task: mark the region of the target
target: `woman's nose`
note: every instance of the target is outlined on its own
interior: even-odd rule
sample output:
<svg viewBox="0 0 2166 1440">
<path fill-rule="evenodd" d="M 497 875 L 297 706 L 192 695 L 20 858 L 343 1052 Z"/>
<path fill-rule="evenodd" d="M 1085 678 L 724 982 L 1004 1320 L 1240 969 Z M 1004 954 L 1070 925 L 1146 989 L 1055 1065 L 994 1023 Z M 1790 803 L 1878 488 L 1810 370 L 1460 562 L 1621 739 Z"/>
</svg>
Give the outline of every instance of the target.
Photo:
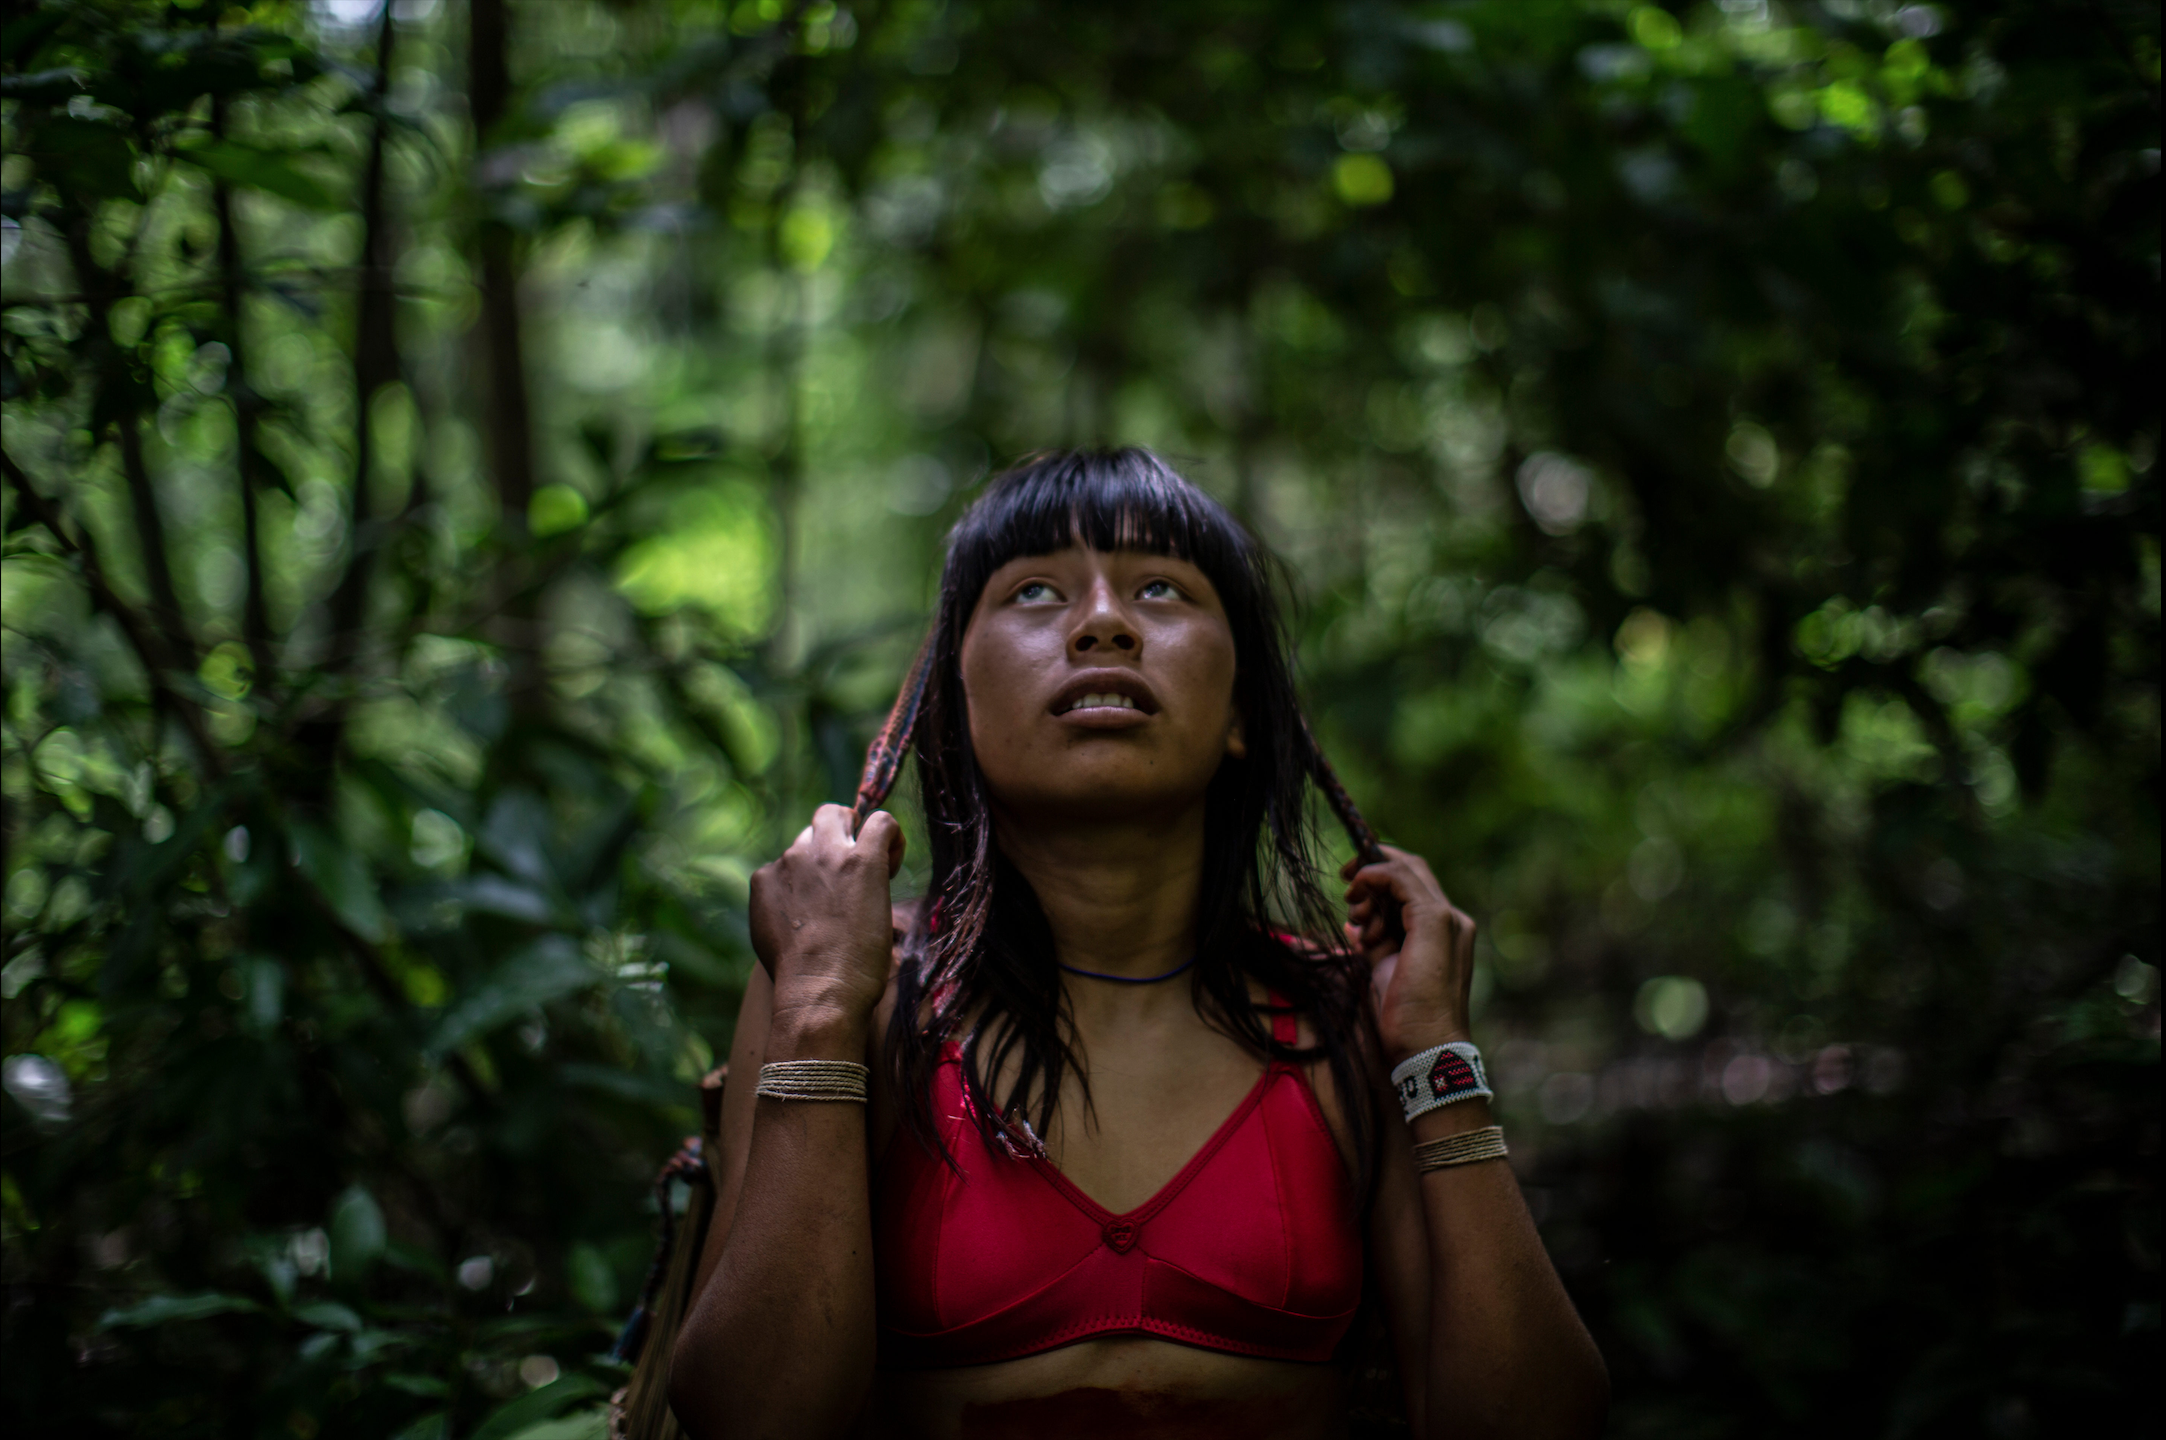
<svg viewBox="0 0 2166 1440">
<path fill-rule="evenodd" d="M 1071 647 L 1078 654 L 1106 649 L 1132 656 L 1141 647 L 1137 630 L 1108 591 L 1101 585 L 1091 597 L 1087 614 L 1071 638 Z"/>
</svg>

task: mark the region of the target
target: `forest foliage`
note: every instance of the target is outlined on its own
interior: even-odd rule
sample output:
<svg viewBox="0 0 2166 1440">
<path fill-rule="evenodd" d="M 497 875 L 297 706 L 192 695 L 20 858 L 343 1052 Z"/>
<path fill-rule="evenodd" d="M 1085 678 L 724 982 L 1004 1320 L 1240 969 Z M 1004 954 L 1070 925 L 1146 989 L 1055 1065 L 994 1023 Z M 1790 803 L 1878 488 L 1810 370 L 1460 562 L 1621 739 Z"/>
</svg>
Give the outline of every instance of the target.
<svg viewBox="0 0 2166 1440">
<path fill-rule="evenodd" d="M 1482 927 L 1478 1023 L 1529 1202 L 1613 1369 L 1618 1435 L 2123 1433 L 2159 1421 L 2159 13 L 2154 5 L 1809 0 L 1094 4 L 973 0 L 37 0 L 0 27 L 4 665 L 4 1410 L 13 1434 L 587 1436 L 623 1370 L 603 1357 L 647 1265 L 655 1168 L 697 1122 L 693 1081 L 725 1051 L 748 966 L 745 879 L 823 801 L 843 796 L 924 622 L 944 528 L 1004 461 L 1052 444 L 1149 443 L 1219 495 L 1289 560 L 1306 701 L 1327 749 L 1385 837 L 1424 853 Z"/>
</svg>

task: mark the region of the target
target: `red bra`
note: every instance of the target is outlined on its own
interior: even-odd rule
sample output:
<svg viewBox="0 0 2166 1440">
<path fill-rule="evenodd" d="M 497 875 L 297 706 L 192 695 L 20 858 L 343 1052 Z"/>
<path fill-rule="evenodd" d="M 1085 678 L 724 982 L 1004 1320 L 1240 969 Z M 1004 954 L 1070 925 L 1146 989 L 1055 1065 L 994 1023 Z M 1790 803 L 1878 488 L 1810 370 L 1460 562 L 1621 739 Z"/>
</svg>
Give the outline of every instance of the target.
<svg viewBox="0 0 2166 1440">
<path fill-rule="evenodd" d="M 958 1049 L 951 1041 L 933 1080 L 933 1112 L 960 1174 L 904 1134 L 891 1143 L 877 1181 L 875 1231 L 880 1364 L 894 1367 L 945 1368 L 1013 1359 L 1107 1334 L 1150 1336 L 1237 1354 L 1298 1361 L 1327 1362 L 1351 1322 L 1362 1288 L 1362 1241 L 1351 1184 L 1315 1096 L 1298 1066 L 1275 1060 L 1236 1110 L 1179 1173 L 1144 1204 L 1123 1214 L 1109 1213 L 1073 1185 L 1049 1160 L 994 1155 L 966 1114 Z M 1274 995 L 1274 1039 L 1294 1044 L 1295 1018 Z"/>
</svg>

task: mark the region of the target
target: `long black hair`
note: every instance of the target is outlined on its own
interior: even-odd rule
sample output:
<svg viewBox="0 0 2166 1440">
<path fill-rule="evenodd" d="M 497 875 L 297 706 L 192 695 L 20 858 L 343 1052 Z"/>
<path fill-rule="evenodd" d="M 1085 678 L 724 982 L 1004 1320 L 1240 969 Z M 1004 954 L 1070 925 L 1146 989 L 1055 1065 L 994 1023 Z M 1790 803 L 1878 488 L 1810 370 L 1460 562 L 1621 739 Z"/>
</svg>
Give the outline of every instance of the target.
<svg viewBox="0 0 2166 1440">
<path fill-rule="evenodd" d="M 1067 1071 L 1077 1070 L 1088 1106 L 1088 1079 L 1073 1050 L 1073 1026 L 1050 926 L 1028 881 L 1002 853 L 994 832 L 984 779 L 973 754 L 960 671 L 963 635 L 991 574 L 1009 561 L 1081 544 L 1100 551 L 1134 548 L 1196 564 L 1217 588 L 1236 647 L 1235 697 L 1248 753 L 1225 759 L 1208 787 L 1192 993 L 1199 1015 L 1262 1059 L 1327 1059 L 1352 1127 L 1360 1176 L 1370 1175 L 1375 1124 L 1360 1061 L 1367 980 L 1320 885 L 1308 786 L 1318 780 L 1336 809 L 1345 801 L 1316 752 L 1298 706 L 1289 657 L 1278 563 L 1225 508 L 1146 449 L 1041 452 L 995 478 L 950 534 L 934 623 L 898 716 L 914 744 L 930 841 L 931 883 L 907 936 L 885 1052 L 909 1131 L 945 1155 L 931 1110 L 931 1081 L 946 1041 L 961 1034 L 967 1105 L 989 1148 L 1033 1143 L 1019 1121 L 1046 1133 Z M 1250 999 L 1254 980 L 1310 1019 L 1318 1044 L 1305 1050 L 1273 1041 L 1269 1008 Z M 1012 1056 L 1019 1064 L 1005 1095 L 993 1091 Z"/>
</svg>

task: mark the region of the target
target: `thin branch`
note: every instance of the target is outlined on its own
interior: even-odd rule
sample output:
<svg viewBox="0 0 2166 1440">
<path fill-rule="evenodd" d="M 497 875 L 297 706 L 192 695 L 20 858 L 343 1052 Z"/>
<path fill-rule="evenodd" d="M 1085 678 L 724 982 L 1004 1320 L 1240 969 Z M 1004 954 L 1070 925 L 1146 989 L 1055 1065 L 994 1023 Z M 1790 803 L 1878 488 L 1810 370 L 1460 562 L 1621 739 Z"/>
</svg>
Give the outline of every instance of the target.
<svg viewBox="0 0 2166 1440">
<path fill-rule="evenodd" d="M 140 413 L 131 410 L 116 417 L 114 424 L 136 533 L 153 602 L 153 614 L 177 663 L 194 667 L 196 646 L 187 628 L 173 576 L 166 533 L 144 450 Z"/>
<path fill-rule="evenodd" d="M 115 591 L 106 578 L 97 553 L 95 536 L 86 525 L 77 536 L 70 536 L 54 504 L 43 496 L 11 457 L 0 451 L 0 467 L 34 521 L 47 530 L 78 561 L 95 605 L 112 616 L 145 669 L 155 696 L 179 718 L 199 751 L 205 768 L 214 779 L 222 779 L 226 772 L 223 751 L 212 738 L 201 706 L 190 696 L 172 684 L 169 675 L 175 667 L 158 632 Z"/>
<path fill-rule="evenodd" d="M 311 267 L 294 273 L 295 279 L 258 265 L 254 273 L 261 284 L 274 279 L 278 284 L 297 289 L 304 284 L 328 287 L 347 284 L 363 267 Z M 0 309 L 47 307 L 92 303 L 92 297 L 84 294 L 30 295 L 11 294 L 0 298 Z M 196 284 L 139 290 L 135 292 L 140 298 L 157 299 L 212 296 L 222 292 L 222 283 L 216 280 Z M 436 289 L 408 284 L 394 287 L 393 292 L 399 299 L 450 303 L 464 301 L 471 297 L 467 291 Z"/>
<path fill-rule="evenodd" d="M 416 426 L 409 452 L 410 475 L 407 497 L 401 510 L 388 527 L 386 542 L 412 524 L 432 502 L 433 494 L 428 467 L 423 457 L 427 452 L 430 426 L 422 399 L 425 391 L 402 356 L 400 364 L 401 377 L 413 399 Z M 434 602 L 433 567 L 425 563 L 415 567 L 406 615 L 399 628 L 394 652 L 402 659 L 421 629 Z"/>
<path fill-rule="evenodd" d="M 390 280 L 393 260 L 385 195 L 386 117 L 379 111 L 373 127 L 360 190 L 362 241 L 356 301 L 356 328 L 351 371 L 354 390 L 354 462 L 349 519 L 350 551 L 328 601 L 329 650 L 319 670 L 334 682 L 330 700 L 296 727 L 295 738 L 313 759 L 303 785 L 314 802 L 323 800 L 347 725 L 353 688 L 345 683 L 360 656 L 369 583 L 383 538 L 374 520 L 371 476 L 376 452 L 370 406 L 378 390 L 400 378 Z M 387 90 L 395 33 L 392 5 L 384 5 L 378 35 L 374 84 L 379 96 Z"/>
<path fill-rule="evenodd" d="M 215 177 L 211 188 L 218 229 L 217 254 L 227 326 L 226 341 L 229 353 L 226 389 L 234 409 L 236 429 L 236 475 L 243 521 L 243 548 L 246 573 L 243 613 L 243 634 L 260 684 L 271 681 L 273 670 L 257 499 L 259 477 L 258 428 L 262 405 L 249 380 L 244 312 L 246 287 L 229 183 Z M 226 106 L 222 99 L 213 102 L 211 133 L 223 136 Z"/>
<path fill-rule="evenodd" d="M 176 664 L 194 669 L 196 648 L 186 626 L 173 577 L 163 523 L 145 457 L 137 408 L 124 404 L 113 422 L 151 603 L 152 618 Z M 93 353 L 104 352 L 97 383 L 104 391 L 132 383 L 125 356 L 110 343 L 110 312 L 117 275 L 98 266 L 90 253 L 86 218 L 64 229 L 71 261 L 85 290 L 89 313 L 87 331 Z"/>
</svg>

